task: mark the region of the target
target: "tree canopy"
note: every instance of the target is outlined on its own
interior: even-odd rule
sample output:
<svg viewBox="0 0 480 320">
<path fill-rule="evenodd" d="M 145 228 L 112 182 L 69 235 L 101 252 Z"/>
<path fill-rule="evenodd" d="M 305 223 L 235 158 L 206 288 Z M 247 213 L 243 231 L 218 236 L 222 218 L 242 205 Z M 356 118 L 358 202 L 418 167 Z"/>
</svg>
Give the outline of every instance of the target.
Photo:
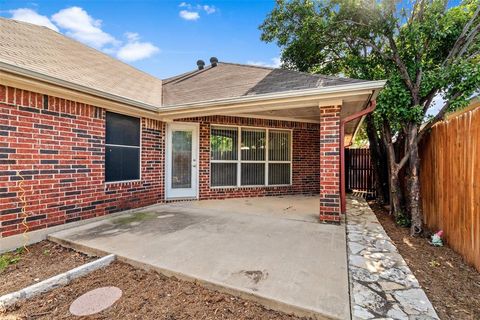
<svg viewBox="0 0 480 320">
<path fill-rule="evenodd" d="M 397 1 L 346 1 L 342 0 L 326 1 L 292 0 L 294 1 L 278 1 L 276 6 L 261 26 L 263 40 L 269 42 L 275 41 L 282 49 L 282 61 L 284 67 L 307 72 L 342 75 L 354 78 L 373 80 L 388 79 L 388 83 L 378 100 L 378 113 L 399 126 L 406 121 L 421 122 L 435 95 L 440 94 L 449 102 L 447 109 L 452 110 L 466 104 L 467 99 L 478 89 L 480 81 L 480 44 L 478 37 L 480 1 L 476 0 L 465 1 L 455 7 L 448 7 L 448 2 L 443 0 L 423 1 L 403 4 Z"/>
<path fill-rule="evenodd" d="M 260 27 L 263 41 L 277 43 L 282 50 L 282 67 L 308 72 L 337 75 L 369 80 L 387 79 L 386 85 L 377 98 L 377 108 L 371 121 L 367 121 L 369 135 L 370 143 L 383 143 L 377 150 L 387 153 L 391 196 L 396 199 L 392 204 L 394 214 L 404 215 L 400 195 L 399 171 L 408 164 L 409 190 L 404 190 L 412 219 L 412 234 L 421 232 L 418 173 L 419 169 L 418 144 L 426 132 L 448 112 L 467 105 L 470 97 L 480 91 L 480 0 L 465 0 L 455 6 L 444 0 L 417 0 L 412 2 L 388 0 L 293 0 L 289 1 L 279 0 L 274 8 Z M 433 116 L 427 118 L 427 113 L 436 97 L 442 97 L 442 104 Z M 397 149 L 394 143 L 400 144 Z"/>
</svg>

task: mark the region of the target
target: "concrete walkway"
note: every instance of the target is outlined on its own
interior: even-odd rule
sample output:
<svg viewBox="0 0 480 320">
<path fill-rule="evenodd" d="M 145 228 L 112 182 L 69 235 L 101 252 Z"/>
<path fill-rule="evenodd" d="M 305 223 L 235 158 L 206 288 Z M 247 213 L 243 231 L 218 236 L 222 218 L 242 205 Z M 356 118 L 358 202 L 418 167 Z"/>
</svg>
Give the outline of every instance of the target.
<svg viewBox="0 0 480 320">
<path fill-rule="evenodd" d="M 141 266 L 155 269 L 167 275 L 174 275 L 180 278 L 198 281 L 209 287 L 260 302 L 270 308 L 299 315 L 309 315 L 317 318 L 350 319 L 345 230 L 345 226 L 324 225 L 317 223 L 318 197 L 289 196 L 211 201 L 182 202 L 152 206 L 135 212 L 108 218 L 101 221 L 62 231 L 51 235 L 50 239 L 89 253 L 113 253 L 122 259 Z"/>
<path fill-rule="evenodd" d="M 428 320 L 439 319 L 432 305 L 415 277 L 368 205 L 363 199 L 349 198 L 347 204 L 347 230 L 348 254 L 351 288 L 352 319 L 395 319 L 402 320 L 417 319 Z"/>
</svg>

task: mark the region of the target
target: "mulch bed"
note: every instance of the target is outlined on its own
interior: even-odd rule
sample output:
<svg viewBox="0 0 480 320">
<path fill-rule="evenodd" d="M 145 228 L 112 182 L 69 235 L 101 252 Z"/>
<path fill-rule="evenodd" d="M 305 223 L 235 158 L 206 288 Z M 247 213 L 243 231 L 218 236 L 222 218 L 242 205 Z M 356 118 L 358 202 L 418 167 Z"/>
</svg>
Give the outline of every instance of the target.
<svg viewBox="0 0 480 320">
<path fill-rule="evenodd" d="M 11 264 L 4 270 L 0 272 L 0 296 L 12 292 L 19 290 L 25 287 L 76 267 L 93 260 L 92 258 L 49 241 L 43 241 L 27 247 L 28 251 L 24 250 L 18 250 L 14 252 L 7 253 L 7 255 L 17 258 L 18 262 Z"/>
<path fill-rule="evenodd" d="M 464 262 L 461 256 L 448 247 L 434 247 L 429 244 L 427 238 L 413 238 L 409 236 L 409 229 L 396 226 L 392 218 L 384 208 L 374 202 L 369 202 L 371 207 L 385 230 L 394 243 L 425 291 L 441 319 L 463 319 L 467 320 L 480 319 L 480 273 Z"/>
<path fill-rule="evenodd" d="M 8 309 L 7 319 L 79 319 L 69 314 L 69 306 L 80 295 L 92 289 L 104 286 L 118 286 L 123 292 L 123 296 L 111 307 L 95 315 L 88 317 L 88 319 L 164 319 L 168 320 L 191 319 L 234 319 L 238 320 L 249 319 L 301 319 L 282 313 L 269 310 L 256 303 L 237 298 L 233 296 L 204 288 L 197 284 L 163 276 L 153 271 L 145 271 L 117 261 L 104 269 L 100 269 L 82 278 L 77 279 L 65 287 L 59 288 L 27 301 L 18 304 Z"/>
</svg>

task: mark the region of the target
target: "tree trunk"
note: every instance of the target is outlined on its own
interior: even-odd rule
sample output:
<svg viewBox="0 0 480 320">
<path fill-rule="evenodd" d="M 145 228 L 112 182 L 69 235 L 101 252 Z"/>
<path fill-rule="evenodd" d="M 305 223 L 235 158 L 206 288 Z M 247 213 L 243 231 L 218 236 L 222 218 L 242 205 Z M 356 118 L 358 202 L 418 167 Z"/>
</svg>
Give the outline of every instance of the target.
<svg viewBox="0 0 480 320">
<path fill-rule="evenodd" d="M 372 163 L 374 168 L 375 184 L 376 191 L 377 195 L 377 201 L 382 204 L 385 204 L 389 202 L 389 191 L 388 166 L 384 166 L 387 162 L 387 158 L 384 145 L 379 137 L 373 120 L 373 116 L 370 114 L 365 117 L 366 128 L 366 132 L 369 140 L 369 145 Z"/>
<path fill-rule="evenodd" d="M 390 183 L 389 187 L 390 191 L 390 213 L 394 215 L 397 218 L 403 216 L 404 214 L 403 206 L 402 206 L 404 199 L 399 177 L 399 171 L 398 166 L 395 162 L 393 165 L 391 161 L 389 166 L 390 170 L 389 176 L 390 174 L 390 180 L 389 178 Z"/>
<path fill-rule="evenodd" d="M 421 234 L 423 230 L 423 222 L 421 209 L 420 202 L 420 182 L 419 177 L 420 161 L 418 149 L 418 145 L 416 139 L 418 132 L 418 127 L 415 125 L 413 125 L 410 133 L 408 142 L 410 151 L 409 164 L 409 188 L 408 192 L 409 198 L 409 206 L 411 217 L 411 236 L 417 236 Z"/>
<path fill-rule="evenodd" d="M 382 138 L 386 152 L 388 163 L 389 179 L 389 183 L 390 213 L 394 215 L 397 218 L 404 214 L 403 209 L 403 195 L 401 186 L 399 176 L 400 169 L 397 163 L 395 148 L 393 144 L 392 137 L 389 124 L 385 122 L 382 127 Z"/>
</svg>

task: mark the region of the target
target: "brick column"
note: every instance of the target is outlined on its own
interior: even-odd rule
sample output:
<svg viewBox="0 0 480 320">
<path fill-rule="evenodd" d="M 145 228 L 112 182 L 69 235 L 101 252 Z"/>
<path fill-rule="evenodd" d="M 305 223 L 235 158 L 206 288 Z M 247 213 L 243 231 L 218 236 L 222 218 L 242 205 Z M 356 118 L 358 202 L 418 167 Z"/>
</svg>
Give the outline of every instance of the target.
<svg viewBox="0 0 480 320">
<path fill-rule="evenodd" d="M 320 107 L 320 213 L 319 218 L 321 222 L 328 223 L 340 223 L 340 114 L 341 106 L 332 106 Z"/>
</svg>

